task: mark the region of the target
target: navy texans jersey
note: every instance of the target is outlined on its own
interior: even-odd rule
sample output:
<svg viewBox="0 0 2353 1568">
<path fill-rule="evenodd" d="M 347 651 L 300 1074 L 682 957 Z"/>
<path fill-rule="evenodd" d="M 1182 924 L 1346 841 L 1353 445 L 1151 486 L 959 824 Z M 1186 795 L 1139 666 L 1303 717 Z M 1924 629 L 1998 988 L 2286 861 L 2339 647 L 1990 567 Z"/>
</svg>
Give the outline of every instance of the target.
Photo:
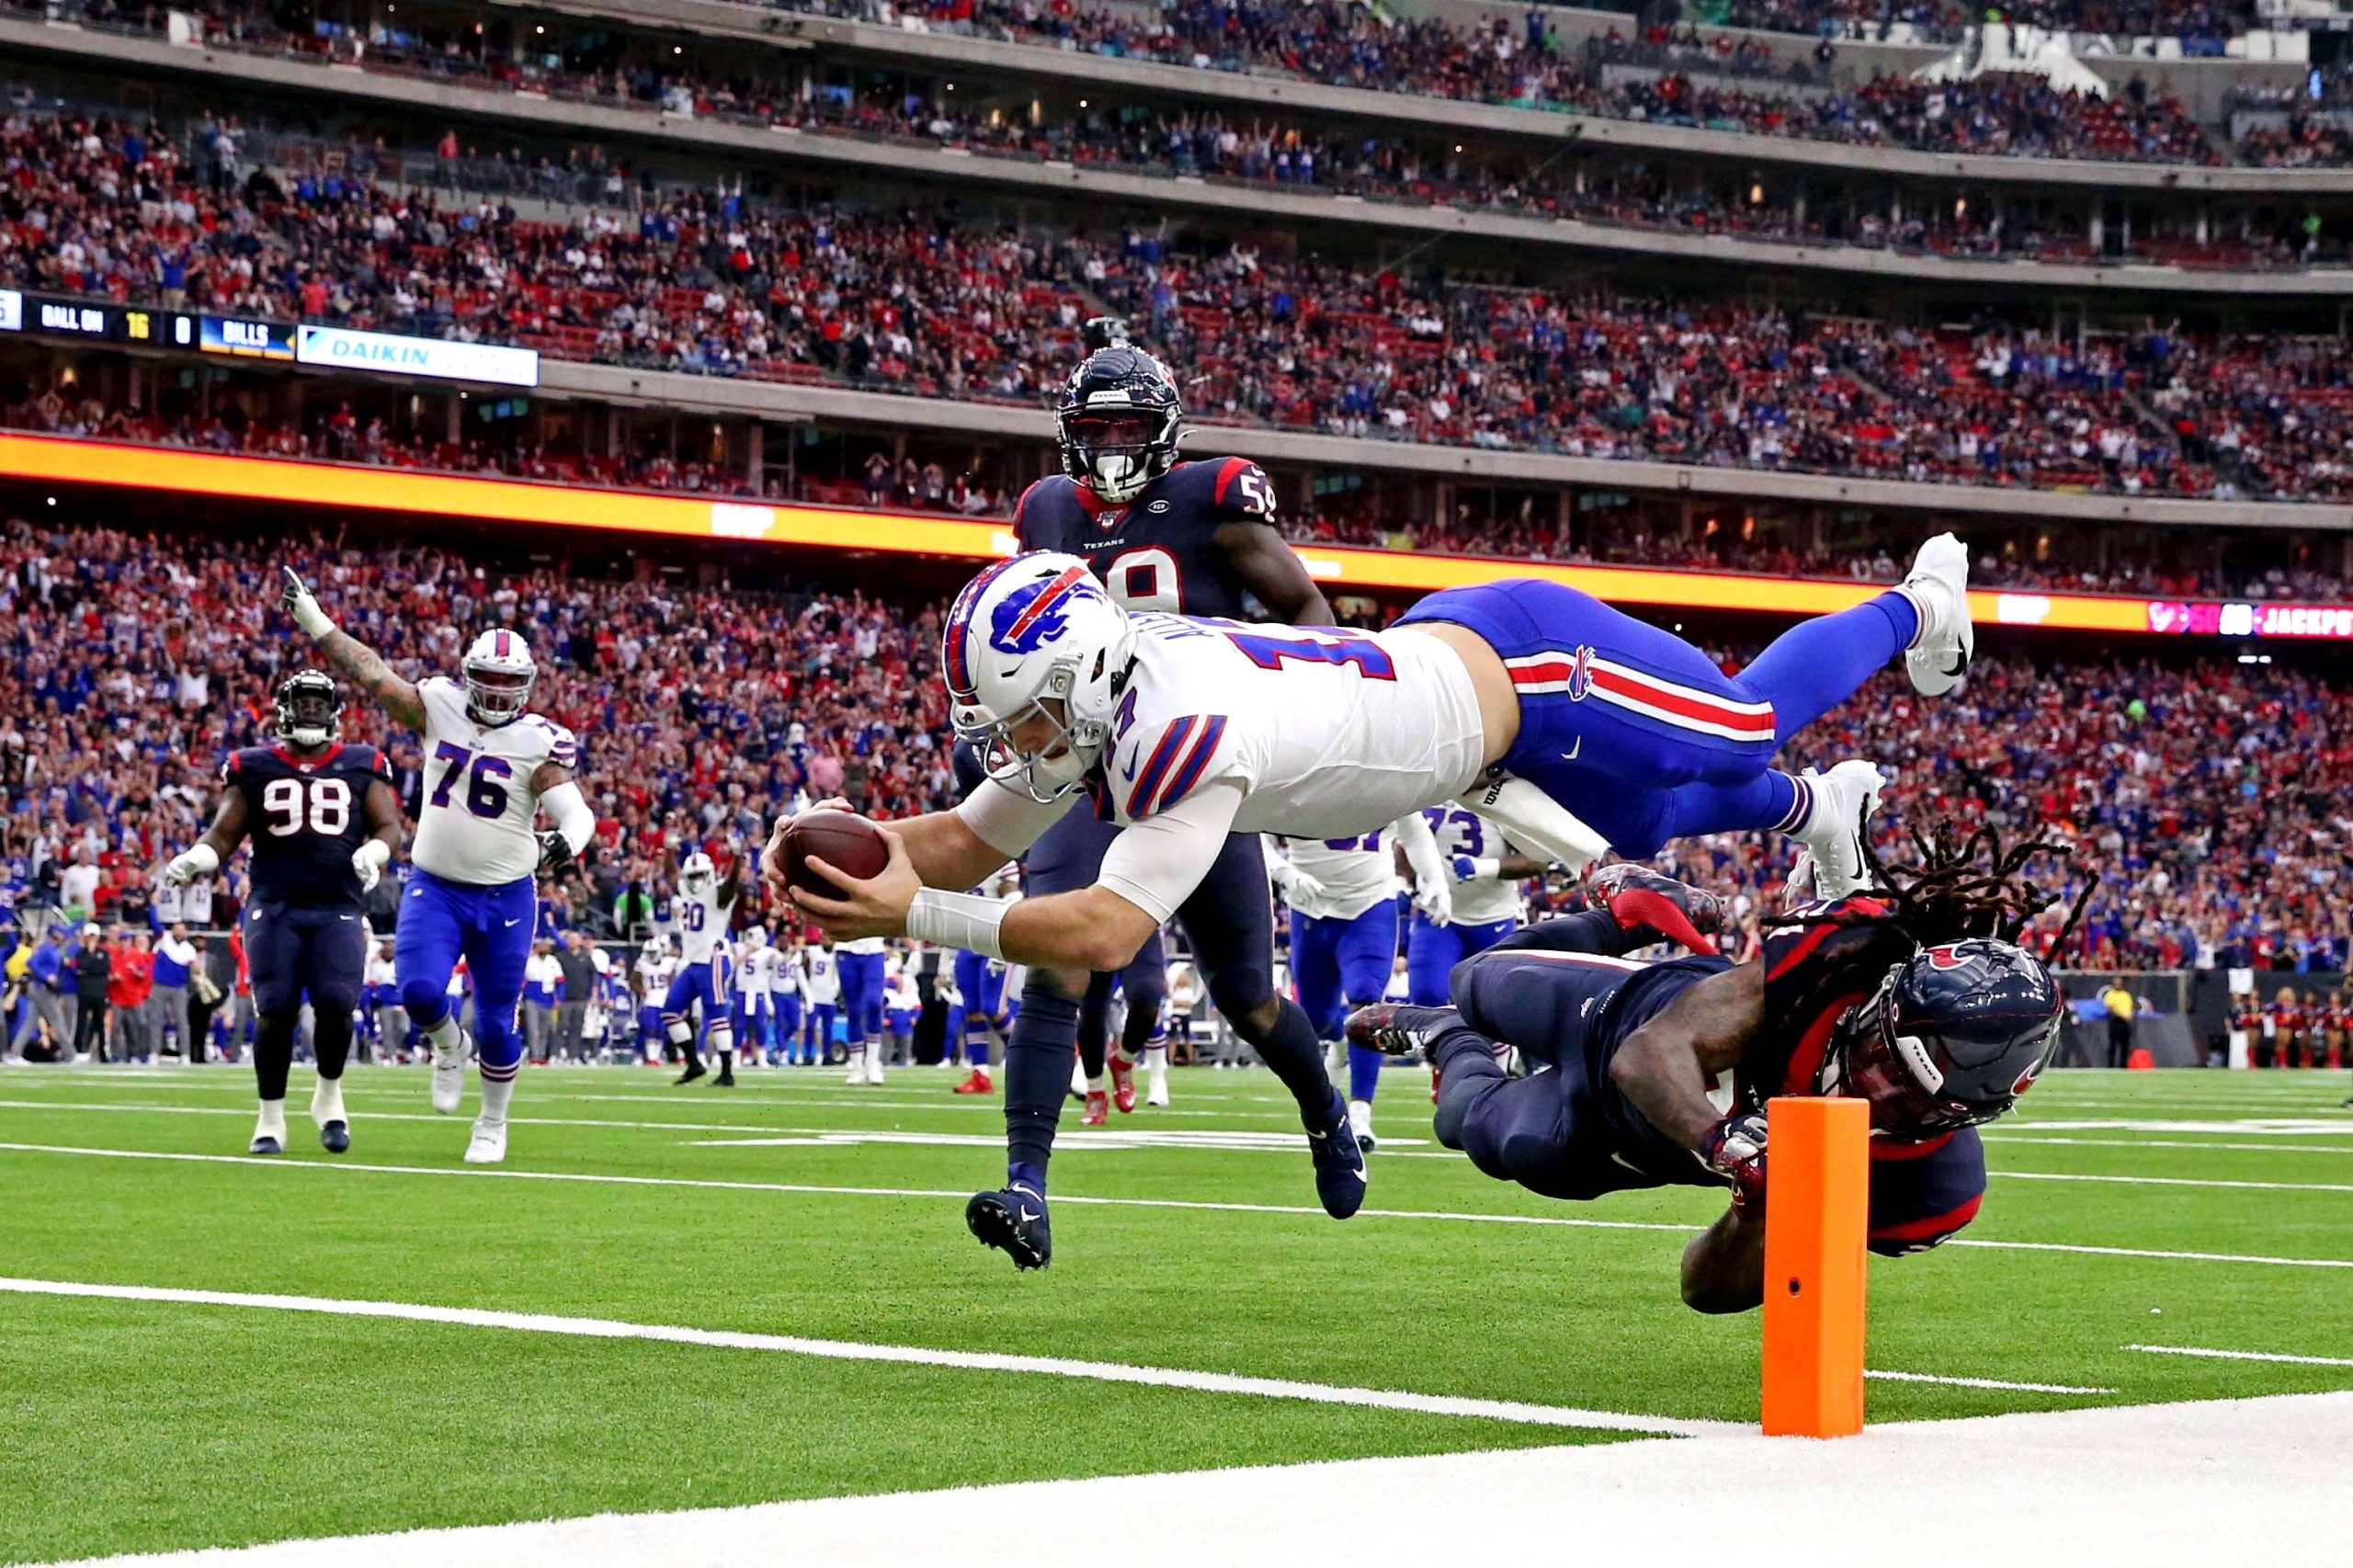
<svg viewBox="0 0 2353 1568">
<path fill-rule="evenodd" d="M 1610 1191 L 1662 1185 L 1722 1185 L 1688 1151 L 1652 1125 L 1609 1079 L 1609 1063 L 1626 1040 L 1693 984 L 1734 966 L 1722 957 L 1696 955 L 1651 965 L 1602 954 L 1550 950 L 1540 925 L 1473 960 L 1470 984 L 1457 982 L 1455 1002 L 1474 1028 L 1583 1076 L 1598 1127 L 1577 1126 L 1579 1137 L 1601 1136 L 1608 1147 L 1563 1164 L 1563 1188 L 1549 1195 L 1582 1199 Z M 1909 958 L 1915 946 L 1900 929 L 1875 924 L 1798 926 L 1775 929 L 1765 941 L 1766 1020 L 1715 1096 L 1722 1110 L 1759 1110 L 1774 1096 L 1819 1094 L 1824 1063 L 1836 1027 L 1850 1008 L 1869 999 L 1892 966 Z M 1973 1219 L 1986 1186 L 1983 1144 L 1972 1127 L 1918 1143 L 1872 1139 L 1870 1245 L 1890 1255 L 1926 1249 L 1948 1238 Z M 1881 915 L 1884 904 L 1859 897 L 1802 911 L 1808 916 Z"/>
<path fill-rule="evenodd" d="M 316 760 L 302 761 L 279 745 L 248 747 L 232 754 L 222 767 L 222 783 L 243 794 L 252 858 L 249 869 L 253 903 L 303 908 L 358 909 L 363 896 L 351 858 L 369 835 L 363 801 L 371 782 L 392 783 L 389 764 L 376 746 L 347 742 L 335 745 Z"/>
<path fill-rule="evenodd" d="M 1110 594 L 1127 608 L 1238 619 L 1246 618 L 1245 586 L 1229 569 L 1213 538 L 1221 527 L 1235 522 L 1272 526 L 1276 512 L 1273 485 L 1259 466 L 1239 457 L 1178 463 L 1125 506 L 1108 506 L 1067 476 L 1053 475 L 1030 485 L 1017 506 L 1014 526 L 1022 548 L 1072 553 L 1084 558 Z"/>
</svg>

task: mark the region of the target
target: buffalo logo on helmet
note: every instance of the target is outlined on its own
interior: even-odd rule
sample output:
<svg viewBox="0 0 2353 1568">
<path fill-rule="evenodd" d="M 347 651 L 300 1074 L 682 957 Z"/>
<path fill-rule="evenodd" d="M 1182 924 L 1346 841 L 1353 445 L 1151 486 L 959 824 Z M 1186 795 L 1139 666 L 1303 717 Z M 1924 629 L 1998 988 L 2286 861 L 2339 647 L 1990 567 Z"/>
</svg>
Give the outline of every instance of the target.
<svg viewBox="0 0 2353 1568">
<path fill-rule="evenodd" d="M 1097 593 L 1086 568 L 1072 565 L 1053 578 L 1018 587 L 998 603 L 991 616 L 990 646 L 1010 654 L 1029 653 L 1061 635 L 1068 625 L 1068 608 L 1073 601 Z"/>
</svg>

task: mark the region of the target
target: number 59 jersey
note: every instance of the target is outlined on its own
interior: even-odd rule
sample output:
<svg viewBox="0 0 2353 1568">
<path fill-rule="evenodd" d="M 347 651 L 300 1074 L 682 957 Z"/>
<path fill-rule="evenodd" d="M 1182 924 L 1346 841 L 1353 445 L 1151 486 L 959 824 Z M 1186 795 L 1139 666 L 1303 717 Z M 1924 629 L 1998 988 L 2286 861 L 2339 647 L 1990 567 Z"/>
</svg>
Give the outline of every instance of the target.
<svg viewBox="0 0 2353 1568">
<path fill-rule="evenodd" d="M 253 903 L 297 908 L 358 909 L 362 896 L 351 858 L 369 835 L 363 801 L 372 781 L 391 778 L 384 756 L 371 745 L 355 743 L 334 745 L 320 758 L 305 761 L 278 745 L 249 747 L 231 754 L 222 767 L 222 782 L 244 796 L 251 854 L 250 875 Z"/>
<path fill-rule="evenodd" d="M 1432 636 L 1406 630 L 1370 633 L 1143 613 L 1135 615 L 1135 662 L 1097 774 L 1098 811 L 1125 824 L 1166 811 L 1208 784 L 1238 781 L 1246 792 L 1233 830 L 1318 839 L 1361 835 L 1470 789 L 1482 770 L 1485 741 L 1476 692 L 1460 655 Z"/>
<path fill-rule="evenodd" d="M 539 799 L 529 781 L 544 763 L 573 769 L 577 764 L 577 744 L 571 732 L 538 714 L 525 713 L 498 725 L 483 725 L 470 716 L 462 684 L 437 676 L 417 684 L 426 714 L 424 795 L 411 857 L 417 867 L 439 879 L 480 886 L 503 885 L 535 874 L 540 853 L 534 828 Z"/>
</svg>

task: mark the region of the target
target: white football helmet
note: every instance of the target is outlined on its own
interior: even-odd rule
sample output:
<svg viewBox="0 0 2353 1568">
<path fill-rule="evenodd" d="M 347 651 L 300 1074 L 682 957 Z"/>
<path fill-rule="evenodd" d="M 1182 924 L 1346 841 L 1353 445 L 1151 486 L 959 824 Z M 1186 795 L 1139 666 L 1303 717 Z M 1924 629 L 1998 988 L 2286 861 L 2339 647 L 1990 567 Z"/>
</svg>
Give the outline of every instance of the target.
<svg viewBox="0 0 2353 1568">
<path fill-rule="evenodd" d="M 657 960 L 667 958 L 669 954 L 669 940 L 667 935 L 656 932 L 648 937 L 643 946 L 644 955 Z"/>
<path fill-rule="evenodd" d="M 714 861 L 706 854 L 699 851 L 690 855 L 680 864 L 680 886 L 688 892 L 698 896 L 709 891 L 715 881 L 716 873 Z"/>
<path fill-rule="evenodd" d="M 461 666 L 472 715 L 493 724 L 508 722 L 523 713 L 536 679 L 536 665 L 527 641 L 519 634 L 504 629 L 482 632 L 469 647 Z"/>
<path fill-rule="evenodd" d="M 1126 612 L 1092 576 L 1086 562 L 1074 555 L 1037 551 L 990 566 L 965 586 L 949 612 L 943 642 L 943 662 L 956 733 L 977 752 L 989 776 L 1045 803 L 1063 799 L 1077 787 L 1104 753 L 1133 654 L 1134 632 Z M 1025 754 L 1012 745 L 1011 733 L 1041 714 L 1052 727 L 1044 744 Z"/>
</svg>

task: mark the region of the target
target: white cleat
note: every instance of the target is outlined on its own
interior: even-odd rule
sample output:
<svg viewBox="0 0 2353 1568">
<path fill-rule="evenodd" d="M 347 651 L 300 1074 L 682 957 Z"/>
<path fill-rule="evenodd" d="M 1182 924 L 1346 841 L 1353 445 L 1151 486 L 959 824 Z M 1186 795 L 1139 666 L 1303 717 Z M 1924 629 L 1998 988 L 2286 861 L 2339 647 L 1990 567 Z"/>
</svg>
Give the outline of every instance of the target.
<svg viewBox="0 0 2353 1568">
<path fill-rule="evenodd" d="M 864 1082 L 871 1085 L 881 1085 L 884 1083 L 883 1064 L 879 1052 L 870 1051 L 866 1061 L 866 1074 Z"/>
<path fill-rule="evenodd" d="M 1875 763 L 1850 759 L 1836 765 L 1825 773 L 1809 768 L 1803 776 L 1815 790 L 1813 810 L 1794 835 L 1813 858 L 1813 898 L 1833 903 L 1866 890 L 1870 884 L 1861 837 L 1865 822 L 1876 812 L 1887 778 Z"/>
<path fill-rule="evenodd" d="M 458 1048 L 445 1055 L 438 1046 L 434 1047 L 430 1094 L 432 1109 L 445 1115 L 457 1113 L 461 1102 L 465 1081 L 465 1070 L 472 1053 L 472 1041 L 461 1032 Z"/>
<path fill-rule="evenodd" d="M 1171 1097 L 1165 1075 L 1154 1074 L 1150 1079 L 1144 1104 L 1153 1108 L 1165 1108 L 1171 1105 Z"/>
<path fill-rule="evenodd" d="M 1376 1147 L 1376 1141 L 1372 1128 L 1372 1107 L 1369 1102 L 1352 1098 L 1347 1105 L 1348 1119 L 1360 1151 L 1370 1153 Z"/>
<path fill-rule="evenodd" d="M 504 1119 L 494 1121 L 479 1118 L 474 1122 L 470 1142 L 463 1157 L 465 1163 L 472 1165 L 494 1165 L 503 1163 L 506 1151 L 507 1126 Z"/>
<path fill-rule="evenodd" d="M 865 1054 L 859 1053 L 851 1056 L 845 1082 L 851 1085 L 862 1085 L 868 1082 Z"/>
<path fill-rule="evenodd" d="M 1961 683 L 1973 656 L 1973 627 L 1967 602 L 1969 559 L 1966 545 L 1949 531 L 1931 539 L 1922 546 L 1901 585 L 1920 610 L 1920 630 L 1905 657 L 1906 671 L 1915 689 L 1926 696 L 1943 696 Z"/>
</svg>

